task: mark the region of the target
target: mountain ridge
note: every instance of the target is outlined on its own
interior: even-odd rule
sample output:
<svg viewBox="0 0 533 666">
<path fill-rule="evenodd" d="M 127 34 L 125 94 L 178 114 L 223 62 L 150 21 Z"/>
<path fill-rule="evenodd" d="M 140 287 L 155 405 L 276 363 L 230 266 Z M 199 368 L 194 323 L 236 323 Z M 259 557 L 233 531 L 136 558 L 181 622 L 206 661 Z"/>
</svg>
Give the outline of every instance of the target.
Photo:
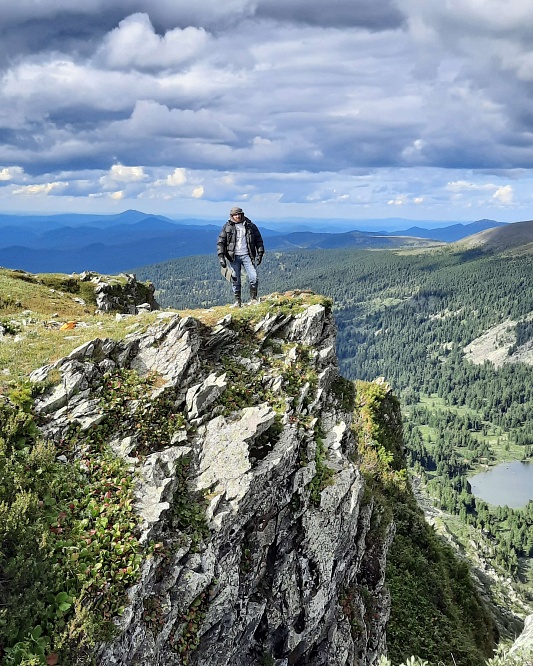
<svg viewBox="0 0 533 666">
<path fill-rule="evenodd" d="M 485 230 L 456 242 L 454 245 L 459 249 L 478 249 L 487 252 L 501 253 L 507 251 L 516 250 L 525 253 L 533 253 L 533 220 L 528 220 L 514 223 L 505 227 L 494 228 Z"/>
<path fill-rule="evenodd" d="M 24 226 L 17 227 L 14 223 L 15 216 L 0 215 L 0 264 L 9 268 L 20 268 L 33 272 L 80 272 L 86 270 L 109 273 L 131 270 L 135 266 L 153 264 L 173 258 L 205 253 L 211 247 L 214 255 L 220 227 L 213 224 L 187 224 L 158 215 L 148 215 L 132 209 L 116 215 L 85 215 L 18 218 Z M 294 249 L 332 249 L 348 247 L 389 248 L 430 246 L 470 232 L 472 225 L 503 224 L 484 220 L 466 225 L 454 225 L 451 230 L 419 231 L 421 237 L 413 237 L 405 232 L 346 231 L 340 232 L 303 231 L 286 233 L 261 226 L 267 252 Z"/>
</svg>

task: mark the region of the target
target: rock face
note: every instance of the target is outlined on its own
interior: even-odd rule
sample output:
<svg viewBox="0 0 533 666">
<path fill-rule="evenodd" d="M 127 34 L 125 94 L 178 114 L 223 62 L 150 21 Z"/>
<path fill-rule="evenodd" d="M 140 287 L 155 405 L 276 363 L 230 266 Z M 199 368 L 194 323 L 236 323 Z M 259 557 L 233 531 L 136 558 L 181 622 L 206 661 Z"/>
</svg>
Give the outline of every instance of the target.
<svg viewBox="0 0 533 666">
<path fill-rule="evenodd" d="M 155 431 L 159 421 L 180 417 L 165 436 L 141 439 L 131 421 L 140 410 L 141 398 L 132 399 L 108 443 L 129 461 L 137 477 L 137 504 L 142 520 L 141 542 L 163 544 L 162 554 L 146 556 L 139 583 L 130 590 L 127 610 L 117 621 L 118 637 L 98 649 L 97 662 L 100 666 L 195 664 L 204 666 L 297 665 L 330 666 L 375 665 L 386 649 L 386 624 L 391 604 L 384 583 L 386 554 L 394 532 L 393 524 L 383 524 L 357 466 L 351 407 L 343 391 L 347 383 L 339 375 L 334 349 L 335 327 L 328 305 L 317 303 L 285 311 L 274 302 L 267 313 L 252 323 L 227 316 L 211 328 L 192 318 L 167 317 L 145 333 L 122 341 L 94 340 L 32 376 L 41 381 L 53 370 L 62 374 L 60 383 L 37 402 L 44 435 L 59 440 L 74 420 L 83 428 L 97 427 L 104 415 L 98 398 L 106 378 L 121 368 L 153 379 L 150 399 L 162 409 L 152 417 Z"/>
<path fill-rule="evenodd" d="M 524 666 L 530 666 L 533 662 L 533 615 L 529 615 L 526 619 L 524 624 L 524 628 L 521 634 L 516 640 L 510 650 L 510 654 L 515 655 L 527 655 L 527 660 L 524 656 Z"/>
<path fill-rule="evenodd" d="M 105 278 L 98 274 L 87 271 L 80 274 L 80 280 L 93 282 L 95 286 L 95 292 L 97 312 L 106 312 L 115 311 L 126 314 L 135 314 L 142 311 L 148 311 L 160 309 L 154 297 L 155 287 L 150 283 L 138 282 L 134 274 L 121 274 L 120 279 L 114 278 Z"/>
</svg>

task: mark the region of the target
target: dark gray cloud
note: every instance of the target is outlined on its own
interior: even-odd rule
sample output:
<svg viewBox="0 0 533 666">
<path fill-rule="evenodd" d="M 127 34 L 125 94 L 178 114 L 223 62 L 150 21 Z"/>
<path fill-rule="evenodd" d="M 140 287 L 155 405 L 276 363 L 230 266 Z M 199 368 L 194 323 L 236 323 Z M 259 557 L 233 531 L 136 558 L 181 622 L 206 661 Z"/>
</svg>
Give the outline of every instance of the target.
<svg viewBox="0 0 533 666">
<path fill-rule="evenodd" d="M 200 3 L 166 0 L 151 2 L 147 0 L 88 0 L 79 3 L 68 0 L 50 0 L 38 3 L 28 0 L 13 3 L 3 0 L 0 4 L 0 63 L 9 64 L 25 54 L 34 54 L 54 51 L 71 53 L 77 57 L 89 56 L 93 52 L 95 44 L 106 34 L 115 28 L 126 17 L 136 13 L 147 13 L 156 31 L 162 35 L 173 28 L 202 27 L 211 30 L 224 30 L 239 23 L 246 17 L 252 15 L 255 5 L 251 0 L 232 0 L 222 3 L 217 0 L 204 0 Z"/>
<path fill-rule="evenodd" d="M 23 22 L 12 25 L 0 21 L 0 69 L 4 69 L 24 56 L 43 52 L 58 51 L 77 54 L 79 56 L 89 56 L 92 52 L 94 47 L 92 41 L 105 30 L 105 26 L 82 20 L 78 17 L 64 14 L 41 20 L 30 18 Z"/>
<path fill-rule="evenodd" d="M 73 3 L 69 0 L 57 0 L 36 4 L 28 0 L 17 3 L 0 2 L 2 13 L 0 20 L 0 66 L 6 66 L 25 55 L 53 52 L 73 53 L 76 57 L 89 57 L 93 52 L 96 44 L 108 33 L 114 30 L 125 17 L 140 13 L 145 13 L 160 36 L 176 28 L 202 28 L 217 34 L 233 29 L 247 19 L 255 18 L 322 27 L 358 27 L 376 31 L 397 28 L 404 23 L 404 17 L 391 0 L 376 3 L 372 0 L 360 0 L 349 2 L 345 0 L 332 0 L 326 3 L 298 0 L 289 3 L 277 0 L 237 0 L 221 3 L 216 0 L 205 0 L 201 3 L 179 2 L 164 0 L 154 3 L 147 0 L 115 0 L 111 3 L 100 0 L 89 0 L 83 3 Z M 258 26 L 249 28 L 255 33 Z"/>
<path fill-rule="evenodd" d="M 330 0 L 321 3 L 304 0 L 259 0 L 256 12 L 257 17 L 324 27 L 335 27 L 339 28 L 356 27 L 364 28 L 375 31 L 393 29 L 402 26 L 405 21 L 405 17 L 393 0 L 347 0 Z"/>
</svg>

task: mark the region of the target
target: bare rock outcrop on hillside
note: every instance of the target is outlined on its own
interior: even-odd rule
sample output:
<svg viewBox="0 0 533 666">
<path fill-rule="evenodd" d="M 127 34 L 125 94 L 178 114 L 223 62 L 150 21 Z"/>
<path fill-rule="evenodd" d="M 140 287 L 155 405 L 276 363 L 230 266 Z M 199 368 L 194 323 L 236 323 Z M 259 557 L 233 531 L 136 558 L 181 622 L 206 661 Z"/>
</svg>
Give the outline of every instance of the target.
<svg viewBox="0 0 533 666">
<path fill-rule="evenodd" d="M 529 615 L 526 619 L 523 630 L 519 637 L 516 640 L 510 650 L 510 654 L 513 655 L 528 654 L 530 657 L 524 666 L 531 666 L 533 663 L 533 615 Z"/>
<path fill-rule="evenodd" d="M 517 345 L 516 327 L 518 322 L 510 319 L 492 327 L 465 347 L 463 351 L 465 358 L 475 364 L 482 364 L 486 361 L 492 362 L 497 369 L 505 364 L 522 363 L 533 365 L 533 340 L 529 340 L 521 345 Z M 533 313 L 531 313 L 522 320 L 524 323 L 533 320 Z"/>
<path fill-rule="evenodd" d="M 103 415 L 101 396 L 108 377 L 121 370 L 152 378 L 150 413 L 142 396 L 129 401 L 108 442 L 129 463 L 137 478 L 137 506 L 142 518 L 142 543 L 164 543 L 164 554 L 154 553 L 145 559 L 140 580 L 129 592 L 129 604 L 118 622 L 118 638 L 98 648 L 99 666 L 198 664 L 204 666 L 287 665 L 339 666 L 376 664 L 386 648 L 386 627 L 391 603 L 384 585 L 386 556 L 395 528 L 375 508 L 356 463 L 351 407 L 345 397 L 334 350 L 335 325 L 328 305 L 317 303 L 294 309 L 271 308 L 252 331 L 230 315 L 209 328 L 193 318 L 167 317 L 141 335 L 132 334 L 125 341 L 95 340 L 33 375 L 33 380 L 42 380 L 53 370 L 62 380 L 36 402 L 43 433 L 58 442 L 75 421 L 82 429 L 96 428 Z M 146 429 L 132 425 L 143 409 L 152 420 Z M 159 429 L 158 423 L 173 419 L 173 429 Z M 179 512 L 192 511 L 191 524 Z"/>
<path fill-rule="evenodd" d="M 136 314 L 142 311 L 158 310 L 159 306 L 155 299 L 155 288 L 153 284 L 137 281 L 135 274 L 122 274 L 118 277 L 107 277 L 85 270 L 78 278 L 83 282 L 90 282 L 94 284 L 96 303 L 96 311 L 101 313 L 115 311 L 126 314 Z"/>
</svg>

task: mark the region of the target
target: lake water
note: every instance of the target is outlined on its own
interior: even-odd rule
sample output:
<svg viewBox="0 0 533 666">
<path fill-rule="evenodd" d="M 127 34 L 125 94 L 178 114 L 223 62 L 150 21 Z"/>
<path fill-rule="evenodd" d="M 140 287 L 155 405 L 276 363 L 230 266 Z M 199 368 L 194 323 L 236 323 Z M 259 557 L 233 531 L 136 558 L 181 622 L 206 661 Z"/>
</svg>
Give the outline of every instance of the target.
<svg viewBox="0 0 533 666">
<path fill-rule="evenodd" d="M 511 508 L 521 508 L 526 506 L 529 500 L 533 498 L 533 463 L 515 461 L 510 463 L 504 463 L 472 477 L 468 479 L 470 483 L 473 495 L 495 506 L 502 506 L 506 505 Z"/>
</svg>

